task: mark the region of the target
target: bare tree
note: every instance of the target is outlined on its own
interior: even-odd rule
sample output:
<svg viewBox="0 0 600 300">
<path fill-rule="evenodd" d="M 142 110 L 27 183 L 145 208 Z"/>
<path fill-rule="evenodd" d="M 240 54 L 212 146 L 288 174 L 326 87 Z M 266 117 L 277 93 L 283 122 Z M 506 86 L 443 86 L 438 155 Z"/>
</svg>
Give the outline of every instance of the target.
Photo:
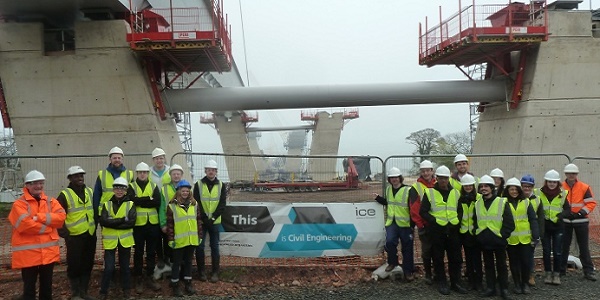
<svg viewBox="0 0 600 300">
<path fill-rule="evenodd" d="M 469 154 L 472 152 L 470 140 L 470 134 L 468 130 L 465 131 L 453 133 L 448 134 L 440 138 L 436 141 L 436 145 L 435 150 L 432 154 L 444 155 L 447 154 L 451 156 L 447 157 L 440 157 L 434 158 L 435 163 L 439 165 L 446 165 L 452 169 L 453 163 L 453 156 L 458 153 L 465 154 Z"/>
<path fill-rule="evenodd" d="M 421 155 L 421 160 L 427 159 L 429 154 L 433 154 L 436 147 L 436 142 L 441 136 L 440 132 L 431 128 L 427 128 L 411 133 L 406 139 L 409 143 L 415 145 L 417 148 L 415 154 Z"/>
</svg>

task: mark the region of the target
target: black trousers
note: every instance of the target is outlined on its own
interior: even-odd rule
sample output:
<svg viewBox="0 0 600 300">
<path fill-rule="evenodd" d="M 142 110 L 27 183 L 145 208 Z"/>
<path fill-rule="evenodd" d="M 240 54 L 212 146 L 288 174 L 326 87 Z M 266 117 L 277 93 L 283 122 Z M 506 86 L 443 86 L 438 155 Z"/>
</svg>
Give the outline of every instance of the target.
<svg viewBox="0 0 600 300">
<path fill-rule="evenodd" d="M 36 292 L 36 285 L 38 277 L 40 282 L 39 297 L 40 300 L 52 300 L 52 282 L 54 263 L 51 264 L 35 266 L 21 269 L 22 277 L 24 283 L 23 290 L 23 300 L 36 300 L 35 290 Z"/>
<path fill-rule="evenodd" d="M 460 238 L 458 232 L 448 232 L 445 229 L 444 232 L 435 232 L 432 236 L 432 256 L 436 281 L 441 282 L 446 282 L 446 276 L 444 259 L 447 254 L 448 266 L 451 284 L 458 284 L 460 280 L 462 263 L 462 258 Z"/>
<path fill-rule="evenodd" d="M 140 226 L 135 226 L 133 229 L 133 234 L 135 242 L 134 249 L 134 261 L 133 276 L 142 276 L 143 264 L 144 253 L 146 253 L 146 275 L 149 276 L 153 275 L 156 258 L 156 250 L 157 246 L 160 242 L 160 228 L 158 224 L 152 225 L 154 224 L 147 223 L 146 225 Z"/>
<path fill-rule="evenodd" d="M 461 234 L 461 240 L 465 255 L 465 267 L 466 269 L 465 274 L 469 281 L 469 283 L 477 285 L 481 284 L 483 278 L 482 263 L 482 253 L 480 245 L 475 241 L 475 237 L 468 234 Z"/>
<path fill-rule="evenodd" d="M 499 283 L 501 289 L 508 289 L 508 271 L 506 263 L 506 251 L 505 247 L 500 249 L 488 250 L 484 249 L 483 253 L 485 274 L 487 287 L 491 289 L 495 290 L 496 283 Z"/>
<path fill-rule="evenodd" d="M 70 236 L 65 240 L 67 248 L 67 276 L 70 278 L 79 278 L 83 276 L 90 276 L 93 268 L 95 257 L 97 238 L 95 234 L 91 235 L 87 232 L 74 236 Z"/>
<path fill-rule="evenodd" d="M 579 258 L 582 264 L 584 274 L 594 274 L 594 268 L 589 249 L 589 222 L 583 223 L 564 223 L 565 229 L 562 242 L 561 273 L 566 271 L 570 249 L 570 245 L 572 240 L 573 230 L 575 233 L 576 239 L 579 249 Z"/>
<path fill-rule="evenodd" d="M 518 244 L 516 245 L 509 245 L 507 248 L 507 253 L 508 253 L 511 275 L 515 283 L 521 284 L 521 287 L 528 283 L 529 278 L 531 271 L 531 254 L 534 248 L 529 244 Z"/>
<path fill-rule="evenodd" d="M 177 249 L 173 249 L 172 273 L 171 282 L 178 282 L 182 276 L 184 280 L 192 280 L 191 272 L 192 274 L 192 259 L 197 246 L 187 246 L 182 248 Z"/>
<path fill-rule="evenodd" d="M 169 247 L 168 242 L 167 235 L 161 229 L 160 234 L 160 240 L 157 244 L 157 255 L 159 262 L 171 263 L 172 259 L 172 249 Z"/>
</svg>

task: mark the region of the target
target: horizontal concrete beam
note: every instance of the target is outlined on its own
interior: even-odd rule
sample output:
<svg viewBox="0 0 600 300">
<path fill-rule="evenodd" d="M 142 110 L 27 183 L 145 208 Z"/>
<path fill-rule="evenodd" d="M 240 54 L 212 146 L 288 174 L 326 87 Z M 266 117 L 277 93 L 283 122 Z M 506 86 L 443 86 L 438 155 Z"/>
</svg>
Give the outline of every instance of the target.
<svg viewBox="0 0 600 300">
<path fill-rule="evenodd" d="M 312 108 L 396 105 L 455 103 L 484 102 L 501 102 L 506 101 L 506 86 L 504 81 L 484 80 L 480 81 L 440 81 L 384 84 L 333 85 L 311 86 L 210 88 L 166 90 L 165 105 L 169 113 L 211 111 L 215 112 L 239 110 Z"/>
<path fill-rule="evenodd" d="M 246 128 L 246 132 L 258 132 L 277 131 L 285 131 L 306 130 L 312 130 L 316 127 L 313 125 L 302 125 L 300 126 L 295 126 L 275 127 L 250 127 Z"/>
</svg>

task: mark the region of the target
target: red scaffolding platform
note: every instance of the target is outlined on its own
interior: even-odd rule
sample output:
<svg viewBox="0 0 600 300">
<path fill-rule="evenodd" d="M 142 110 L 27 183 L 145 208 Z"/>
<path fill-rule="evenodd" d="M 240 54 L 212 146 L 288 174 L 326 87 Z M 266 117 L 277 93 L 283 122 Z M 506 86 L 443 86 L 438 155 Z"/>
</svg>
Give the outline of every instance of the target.
<svg viewBox="0 0 600 300">
<path fill-rule="evenodd" d="M 191 8 L 178 8 L 148 9 L 137 12 L 131 10 L 129 20 L 130 30 L 127 36 L 127 40 L 130 44 L 131 48 L 143 57 L 159 61 L 163 71 L 180 73 L 185 72 L 223 72 L 230 71 L 232 63 L 231 42 L 227 25 L 222 12 L 222 4 L 217 0 L 212 0 L 213 7 L 208 9 L 195 7 Z"/>
<path fill-rule="evenodd" d="M 430 67 L 436 65 L 446 65 L 467 66 L 487 62 L 512 51 L 524 49 L 548 39 L 548 21 L 546 9 L 546 1 L 531 1 L 527 4 L 511 1 L 507 4 L 476 5 L 474 0 L 472 4 L 464 8 L 447 19 L 442 20 L 440 6 L 440 22 L 430 29 L 426 18 L 424 34 L 420 23 L 419 30 L 419 64 Z M 459 8 L 462 2 L 459 0 Z"/>
</svg>

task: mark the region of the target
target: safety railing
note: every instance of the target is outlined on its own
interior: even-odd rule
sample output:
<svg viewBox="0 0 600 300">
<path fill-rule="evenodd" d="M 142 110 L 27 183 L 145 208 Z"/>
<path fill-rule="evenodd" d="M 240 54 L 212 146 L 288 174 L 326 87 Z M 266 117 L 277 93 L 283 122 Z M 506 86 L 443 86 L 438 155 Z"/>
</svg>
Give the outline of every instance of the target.
<svg viewBox="0 0 600 300">
<path fill-rule="evenodd" d="M 462 8 L 462 1 L 458 0 L 460 11 L 443 20 L 441 6 L 439 10 L 439 22 L 430 28 L 429 21 L 426 17 L 424 30 L 419 23 L 419 59 L 429 56 L 452 44 L 470 36 L 475 42 L 479 36 L 494 34 L 505 35 L 512 39 L 512 35 L 534 33 L 547 35 L 547 22 L 546 1 L 530 1 L 530 4 L 509 1 L 508 5 L 500 4 L 476 5 L 474 0 L 471 5 Z"/>
<path fill-rule="evenodd" d="M 196 7 L 176 8 L 172 7 L 166 8 L 155 8 L 138 11 L 132 9 L 129 21 L 130 27 L 130 41 L 134 42 L 139 41 L 165 41 L 208 40 L 219 43 L 229 60 L 231 60 L 231 41 L 227 21 L 223 13 L 222 3 L 217 0 L 212 0 L 212 9 Z"/>
</svg>

